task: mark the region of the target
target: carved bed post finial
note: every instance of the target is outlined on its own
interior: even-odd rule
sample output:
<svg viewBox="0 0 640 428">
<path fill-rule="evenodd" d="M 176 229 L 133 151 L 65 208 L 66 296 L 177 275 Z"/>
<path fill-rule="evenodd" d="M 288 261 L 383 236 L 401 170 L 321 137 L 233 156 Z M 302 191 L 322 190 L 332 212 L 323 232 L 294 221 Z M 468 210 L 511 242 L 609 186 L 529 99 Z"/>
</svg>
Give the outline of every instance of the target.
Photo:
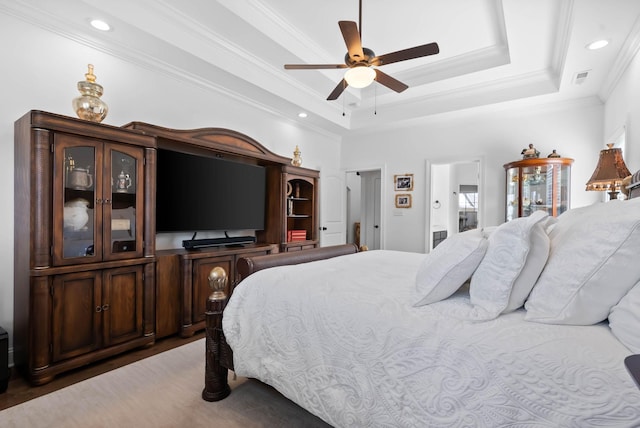
<svg viewBox="0 0 640 428">
<path fill-rule="evenodd" d="M 206 308 L 206 355 L 205 378 L 205 386 L 202 394 L 202 398 L 207 401 L 219 401 L 226 397 L 230 394 L 230 389 L 227 378 L 229 370 L 221 365 L 221 354 L 224 337 L 222 333 L 222 314 L 227 302 L 226 287 L 228 278 L 225 270 L 221 267 L 215 267 L 210 272 L 208 276 L 209 284 L 212 292 L 208 298 Z"/>
</svg>

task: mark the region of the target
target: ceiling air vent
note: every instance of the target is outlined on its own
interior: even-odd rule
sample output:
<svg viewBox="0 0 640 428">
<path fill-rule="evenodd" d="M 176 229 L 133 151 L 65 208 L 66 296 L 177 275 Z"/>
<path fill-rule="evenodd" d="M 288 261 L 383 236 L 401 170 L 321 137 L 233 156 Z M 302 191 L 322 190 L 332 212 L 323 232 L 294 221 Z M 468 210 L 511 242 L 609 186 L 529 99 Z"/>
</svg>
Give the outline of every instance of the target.
<svg viewBox="0 0 640 428">
<path fill-rule="evenodd" d="M 591 70 L 587 70 L 585 71 L 579 72 L 575 74 L 574 80 L 574 84 L 579 85 L 583 83 L 585 81 L 589 74 Z"/>
</svg>

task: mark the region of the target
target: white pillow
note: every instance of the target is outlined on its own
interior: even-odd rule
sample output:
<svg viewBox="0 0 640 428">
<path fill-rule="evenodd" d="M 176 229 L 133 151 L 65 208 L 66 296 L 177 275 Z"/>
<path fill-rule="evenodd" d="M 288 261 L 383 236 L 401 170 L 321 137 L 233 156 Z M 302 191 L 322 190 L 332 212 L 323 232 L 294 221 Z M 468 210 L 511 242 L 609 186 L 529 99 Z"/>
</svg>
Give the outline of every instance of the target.
<svg viewBox="0 0 640 428">
<path fill-rule="evenodd" d="M 556 218 L 549 216 L 533 226 L 530 232 L 529 252 L 524 265 L 520 273 L 514 282 L 507 307 L 501 313 L 511 312 L 523 306 L 546 264 L 550 250 L 550 239 L 545 229 L 551 225 L 555 224 Z"/>
<path fill-rule="evenodd" d="M 549 240 L 544 229 L 549 216 L 545 211 L 536 211 L 531 216 L 518 218 L 500 225 L 489 237 L 489 245 L 485 256 L 472 276 L 470 288 L 470 303 L 474 306 L 471 318 L 479 320 L 487 320 L 496 318 L 501 313 L 515 310 L 522 305 L 529 294 L 545 264 L 549 249 Z"/>
<path fill-rule="evenodd" d="M 640 281 L 620 300 L 618 304 L 613 307 L 609 316 L 609 324 L 613 334 L 628 348 L 635 353 L 640 353 Z"/>
<path fill-rule="evenodd" d="M 481 229 L 475 229 L 453 235 L 447 238 L 428 254 L 419 267 L 416 276 L 416 286 L 415 290 L 416 302 L 414 306 L 420 306 L 436 302 L 447 298 L 457 291 L 471 276 L 481 261 L 486 251 L 488 243 Z"/>
<path fill-rule="evenodd" d="M 525 305 L 527 312 L 525 319 L 531 321 L 558 324 L 591 325 L 605 320 L 611 310 L 640 278 L 640 264 L 637 259 L 640 249 L 640 198 L 624 201 L 616 200 L 568 211 L 558 217 L 558 221 L 549 234 L 551 241 L 551 251 L 546 265 Z"/>
</svg>

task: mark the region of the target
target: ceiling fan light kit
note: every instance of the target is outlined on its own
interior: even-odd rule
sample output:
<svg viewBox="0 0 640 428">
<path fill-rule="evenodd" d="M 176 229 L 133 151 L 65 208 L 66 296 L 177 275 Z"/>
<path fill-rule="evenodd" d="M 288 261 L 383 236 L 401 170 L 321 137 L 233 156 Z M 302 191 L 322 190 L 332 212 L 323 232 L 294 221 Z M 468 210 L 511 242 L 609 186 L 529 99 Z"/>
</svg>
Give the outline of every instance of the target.
<svg viewBox="0 0 640 428">
<path fill-rule="evenodd" d="M 362 0 L 359 0 L 359 25 L 352 21 L 339 21 L 338 23 L 347 48 L 347 53 L 345 57 L 345 64 L 285 64 L 284 69 L 330 69 L 349 68 L 343 78 L 329 95 L 327 100 L 336 100 L 349 85 L 355 88 L 363 88 L 369 85 L 375 80 L 379 83 L 398 93 L 408 89 L 407 85 L 373 67 L 378 67 L 392 63 L 438 54 L 439 50 L 437 43 L 430 43 L 378 56 L 370 49 L 362 46 L 361 35 L 358 28 L 362 28 L 361 22 L 362 10 Z"/>
<path fill-rule="evenodd" d="M 376 74 L 375 70 L 367 66 L 358 66 L 348 69 L 345 74 L 344 78 L 348 85 L 355 88 L 363 88 L 368 86 L 375 80 Z"/>
</svg>

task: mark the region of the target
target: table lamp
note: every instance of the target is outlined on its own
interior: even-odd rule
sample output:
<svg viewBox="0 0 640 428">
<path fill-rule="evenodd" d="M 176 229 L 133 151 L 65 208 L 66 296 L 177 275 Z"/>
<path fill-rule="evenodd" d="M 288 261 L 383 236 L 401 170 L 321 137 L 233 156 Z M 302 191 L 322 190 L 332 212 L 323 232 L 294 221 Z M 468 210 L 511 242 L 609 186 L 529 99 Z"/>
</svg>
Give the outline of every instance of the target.
<svg viewBox="0 0 640 428">
<path fill-rule="evenodd" d="M 586 184 L 586 191 L 608 191 L 611 200 L 616 199 L 622 183 L 623 179 L 631 174 L 623 159 L 621 148 L 613 148 L 613 144 L 607 144 L 607 148 L 601 150 L 598 163 L 590 179 Z"/>
</svg>

